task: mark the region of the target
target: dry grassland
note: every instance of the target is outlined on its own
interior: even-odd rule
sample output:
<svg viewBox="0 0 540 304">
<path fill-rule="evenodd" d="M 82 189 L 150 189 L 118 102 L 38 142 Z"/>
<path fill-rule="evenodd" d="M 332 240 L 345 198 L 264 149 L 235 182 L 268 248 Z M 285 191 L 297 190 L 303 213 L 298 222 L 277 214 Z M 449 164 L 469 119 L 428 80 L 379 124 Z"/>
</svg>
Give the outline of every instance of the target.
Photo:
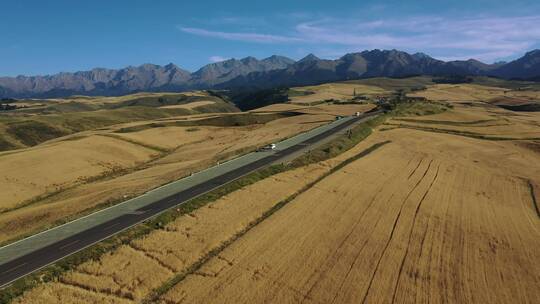
<svg viewBox="0 0 540 304">
<path fill-rule="evenodd" d="M 324 179 L 249 232 L 176 286 L 161 298 L 162 303 L 486 303 L 534 303 L 540 296 L 540 267 L 537 262 L 540 258 L 540 220 L 533 206 L 529 182 L 538 187 L 540 182 L 539 153 L 522 147 L 519 142 L 489 141 L 444 134 L 405 129 L 395 129 L 376 133 L 349 152 L 349 156 L 359 152 L 378 142 L 389 140 L 388 144 Z"/>
<path fill-rule="evenodd" d="M 66 103 L 72 101 L 89 104 L 99 105 L 120 103 L 126 101 L 144 98 L 157 97 L 173 97 L 181 95 L 186 96 L 206 97 L 208 94 L 204 92 L 200 91 L 192 91 L 194 92 L 172 93 L 163 92 L 157 93 L 152 93 L 146 92 L 131 94 L 120 96 L 114 96 L 110 97 L 100 96 L 95 97 L 83 96 L 74 96 L 73 98 L 57 99 L 51 99 L 54 101 L 61 103 Z"/>
<path fill-rule="evenodd" d="M 513 90 L 469 84 L 452 85 L 444 84 L 429 86 L 425 91 L 415 92 L 409 96 L 421 96 L 433 101 L 449 101 L 454 107 L 454 111 L 450 111 L 440 114 L 410 119 L 394 119 L 390 124 L 423 129 L 428 129 L 432 131 L 450 132 L 467 136 L 501 139 L 540 139 L 540 114 L 536 112 L 516 112 L 503 109 L 493 104 L 518 104 L 536 102 L 540 96 L 540 91 L 527 91 Z"/>
<path fill-rule="evenodd" d="M 465 136 L 499 139 L 540 139 L 540 114 L 537 112 L 514 112 L 506 110 L 482 102 L 466 103 L 451 102 L 455 110 L 439 114 L 421 117 L 407 118 L 399 118 L 391 120 L 386 124 L 396 126 L 416 128 L 447 133 L 453 133 Z"/>
<path fill-rule="evenodd" d="M 439 101 L 484 101 L 498 97 L 503 96 L 508 89 L 471 84 L 438 84 L 427 87 L 427 90 L 410 93 L 409 96 L 424 97 L 430 100 Z"/>
<path fill-rule="evenodd" d="M 343 105 L 333 104 L 326 105 L 319 105 L 310 107 L 305 109 L 299 110 L 299 112 L 309 114 L 326 114 L 334 116 L 337 115 L 353 115 L 357 112 L 366 112 L 377 107 L 373 104 L 347 104 Z"/>
<path fill-rule="evenodd" d="M 350 83 L 330 83 L 314 86 L 310 86 L 291 88 L 295 91 L 308 93 L 307 95 L 301 96 L 291 96 L 290 98 L 292 103 L 299 104 L 315 102 L 333 99 L 336 100 L 348 100 L 352 98 L 355 91 L 357 95 L 381 95 L 388 94 L 389 92 L 379 87 Z"/>
<path fill-rule="evenodd" d="M 133 166 L 149 160 L 157 152 L 131 143 L 107 137 L 97 136 L 91 136 L 82 139 L 42 145 L 17 153 L 8 154 L 0 157 L 0 182 L 2 186 L 0 193 L 1 209 L 12 209 L 20 203 L 40 195 L 56 191 L 70 186 L 88 178 L 104 174 L 111 171 Z"/>
<path fill-rule="evenodd" d="M 513 90 L 504 88 L 487 86 L 474 84 L 438 84 L 428 86 L 426 90 L 408 94 L 409 96 L 424 97 L 430 100 L 439 101 L 485 101 L 496 100 L 502 98 L 527 100 L 528 101 L 539 101 L 540 97 L 540 91 L 526 90 Z"/>
<path fill-rule="evenodd" d="M 352 115 L 358 112 L 365 112 L 375 108 L 375 104 L 322 104 L 311 106 L 302 105 L 298 104 L 289 103 L 287 104 L 274 104 L 251 111 L 254 112 L 276 112 L 291 111 L 308 114 L 316 115 L 320 114 L 324 114 L 333 116 L 338 115 Z"/>
<path fill-rule="evenodd" d="M 114 136 L 132 141 L 134 141 L 158 147 L 164 149 L 172 149 L 181 145 L 187 145 L 205 140 L 214 132 L 218 131 L 223 128 L 199 127 L 162 127 L 160 128 L 152 128 L 136 132 L 122 133 L 114 134 Z"/>
<path fill-rule="evenodd" d="M 189 109 L 193 109 L 197 107 L 208 105 L 215 103 L 214 101 L 196 101 L 191 103 L 176 105 L 164 106 L 160 108 L 178 108 Z"/>
<path fill-rule="evenodd" d="M 80 133 L 76 135 L 56 140 L 31 148 L 3 154 L 0 158 L 0 168 L 9 173 L 1 175 L 0 180 L 4 179 L 1 196 L 0 208 L 9 209 L 9 212 L 0 213 L 0 243 L 77 216 L 78 214 L 124 200 L 214 164 L 219 159 L 231 157 L 243 149 L 249 149 L 308 130 L 332 120 L 333 116 L 326 114 L 296 116 L 280 119 L 261 125 L 254 125 L 242 127 L 162 127 L 127 133 L 114 133 L 114 130 L 129 124 L 117 126 L 103 130 L 96 130 Z"/>
<path fill-rule="evenodd" d="M 277 104 L 273 104 L 259 108 L 249 111 L 252 112 L 256 113 L 265 112 L 277 112 L 292 111 L 296 111 L 305 109 L 309 107 L 308 105 L 295 104 L 287 103 L 275 103 Z"/>
</svg>

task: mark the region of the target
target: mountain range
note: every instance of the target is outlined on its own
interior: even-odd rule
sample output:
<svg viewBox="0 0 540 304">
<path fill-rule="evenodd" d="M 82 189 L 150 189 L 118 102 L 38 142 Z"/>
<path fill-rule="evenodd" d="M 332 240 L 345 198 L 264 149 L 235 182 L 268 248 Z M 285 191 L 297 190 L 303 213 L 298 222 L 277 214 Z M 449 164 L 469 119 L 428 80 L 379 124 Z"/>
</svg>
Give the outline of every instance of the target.
<svg viewBox="0 0 540 304">
<path fill-rule="evenodd" d="M 251 57 L 240 59 L 232 59 L 206 65 L 192 74 L 171 63 L 163 66 L 151 64 L 145 64 L 135 67 L 128 67 L 117 70 L 98 68 L 87 71 L 41 76 L 0 77 L 0 98 L 40 98 L 63 97 L 74 95 L 94 95 L 112 96 L 144 91 L 181 91 L 195 89 L 260 88 L 307 85 L 333 81 L 375 77 L 403 77 L 415 75 L 454 76 L 492 76 L 507 79 L 527 79 L 536 80 L 540 79 L 540 50 L 530 51 L 519 59 L 506 63 L 486 64 L 473 59 L 462 61 L 441 61 L 422 53 L 411 54 L 396 50 L 372 50 L 347 54 L 336 60 L 321 59 L 311 54 L 298 61 L 275 55 L 261 60 Z"/>
</svg>

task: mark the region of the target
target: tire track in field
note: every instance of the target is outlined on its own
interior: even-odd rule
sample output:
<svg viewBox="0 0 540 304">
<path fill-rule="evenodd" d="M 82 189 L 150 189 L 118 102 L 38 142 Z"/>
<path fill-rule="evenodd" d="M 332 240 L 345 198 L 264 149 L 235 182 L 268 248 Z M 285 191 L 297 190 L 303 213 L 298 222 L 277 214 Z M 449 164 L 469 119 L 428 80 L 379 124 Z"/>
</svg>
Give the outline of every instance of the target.
<svg viewBox="0 0 540 304">
<path fill-rule="evenodd" d="M 408 177 L 407 179 L 409 180 L 414 174 L 418 168 L 419 168 L 422 163 L 424 159 L 423 157 L 419 162 L 417 166 L 411 173 Z"/>
<path fill-rule="evenodd" d="M 426 256 L 427 261 L 424 267 L 429 273 L 432 268 L 434 243 L 436 231 L 430 227 L 430 223 L 433 218 L 434 211 L 435 207 L 434 208 L 429 215 L 429 219 L 426 223 L 420 246 L 419 254 L 417 260 L 418 262 L 422 260 L 422 256 Z M 448 218 L 450 205 L 449 200 L 442 199 L 441 202 L 445 203 L 445 208 L 441 206 L 441 210 L 444 210 L 442 218 Z M 419 272 L 418 268 L 414 275 L 414 281 L 413 285 L 417 287 L 421 285 L 421 280 L 419 280 Z M 419 291 L 415 291 L 414 300 L 415 303 L 427 302 L 427 300 L 419 299 L 418 292 Z M 431 236 L 427 242 L 425 241 L 429 230 Z M 434 221 L 443 221 L 435 216 Z M 429 291 L 427 294 L 427 298 L 429 298 Z M 426 283 L 431 284 L 431 281 Z M 427 249 L 424 247 L 430 247 Z M 429 244 L 429 246 L 426 245 Z"/>
<path fill-rule="evenodd" d="M 252 221 L 245 227 L 218 246 L 212 249 L 206 254 L 202 256 L 194 263 L 155 289 L 148 294 L 146 298 L 139 302 L 144 303 L 156 303 L 160 297 L 166 293 L 169 289 L 178 284 L 186 278 L 201 269 L 206 263 L 219 254 L 258 225 L 273 215 L 286 205 L 293 201 L 298 197 L 318 184 L 326 178 L 337 172 L 353 162 L 368 155 L 383 146 L 392 141 L 385 141 L 374 144 L 356 155 L 345 160 L 335 166 L 329 171 L 323 174 L 313 181 L 304 186 L 304 187 L 276 204 L 268 210 L 262 213 L 259 217 Z"/>
<path fill-rule="evenodd" d="M 349 238 L 355 230 L 360 223 L 368 209 L 370 208 L 377 197 L 382 191 L 382 187 L 380 187 L 378 192 L 374 196 L 362 214 L 359 218 L 355 223 L 350 231 L 333 253 L 330 257 L 336 257 L 338 260 L 344 253 L 338 254 L 338 252 Z M 310 295 L 321 279 L 321 277 L 326 273 L 323 271 L 318 272 L 318 277 L 306 293 L 301 303 L 303 303 L 306 299 L 310 298 Z M 360 249 L 359 252 L 361 252 L 368 240 L 365 240 Z M 308 283 L 309 282 L 316 273 L 315 273 L 308 279 Z M 380 221 L 378 219 L 375 225 Z M 341 285 L 338 289 L 339 290 L 341 289 Z M 343 285 L 344 281 L 340 284 Z M 393 197 L 393 193 L 391 197 Z M 329 260 L 329 258 L 326 259 Z"/>
<path fill-rule="evenodd" d="M 425 171 L 422 176 L 412 189 L 407 195 L 400 207 L 400 209 L 395 219 L 388 241 L 387 241 L 378 261 L 377 262 L 375 269 L 371 277 L 366 291 L 362 300 L 362 303 L 366 303 L 367 298 L 371 289 L 375 276 L 379 269 L 381 261 L 385 255 L 388 248 L 393 238 L 396 228 L 397 224 L 399 220 L 405 204 L 410 196 L 423 180 L 427 174 L 432 164 L 433 160 L 431 160 L 428 165 L 427 169 Z"/>
<path fill-rule="evenodd" d="M 536 198 L 534 190 L 534 186 L 531 181 L 532 180 L 527 180 L 527 182 L 529 189 L 532 202 L 534 208 L 538 217 L 540 218 L 540 210 Z"/>
<path fill-rule="evenodd" d="M 393 304 L 395 301 L 395 299 L 400 280 L 402 275 L 404 266 L 406 261 L 409 254 L 409 250 L 411 246 L 412 235 L 415 227 L 419 211 L 422 205 L 433 185 L 437 179 L 439 173 L 440 163 L 437 167 L 435 175 L 428 188 L 422 197 L 415 211 L 411 228 L 409 232 L 408 241 L 406 249 L 405 254 L 402 259 L 398 274 L 398 277 L 395 284 L 393 293 L 392 302 Z M 427 229 L 425 230 L 421 242 L 422 247 L 423 245 Z"/>
<path fill-rule="evenodd" d="M 387 183 L 383 183 L 377 190 L 370 201 L 367 206 L 363 211 L 347 235 L 328 258 L 326 258 L 326 261 L 333 260 L 329 257 L 334 257 L 336 261 L 339 260 L 344 253 L 339 253 L 340 249 L 341 249 L 364 218 L 366 213 L 371 207 L 380 194 L 386 187 Z M 313 273 L 307 281 L 308 282 L 315 276 L 318 274 L 317 278 L 306 293 L 304 297 L 301 302 L 302 303 L 307 299 L 309 299 L 312 292 L 325 274 L 325 271 Z M 362 252 L 369 239 L 365 239 L 362 245 L 359 250 L 359 253 Z M 395 193 L 392 193 L 390 197 L 387 201 L 387 203 L 392 199 Z M 338 290 L 339 291 L 342 287 L 346 280 L 343 280 Z M 413 159 L 414 158 L 411 158 L 405 167 L 406 169 Z M 380 220 L 380 216 L 379 219 L 374 223 L 373 228 L 377 225 Z M 327 268 L 333 268 L 332 266 L 335 266 L 335 263 Z M 327 262 L 326 265 L 330 262 Z M 355 265 L 351 265 L 351 267 Z"/>
</svg>

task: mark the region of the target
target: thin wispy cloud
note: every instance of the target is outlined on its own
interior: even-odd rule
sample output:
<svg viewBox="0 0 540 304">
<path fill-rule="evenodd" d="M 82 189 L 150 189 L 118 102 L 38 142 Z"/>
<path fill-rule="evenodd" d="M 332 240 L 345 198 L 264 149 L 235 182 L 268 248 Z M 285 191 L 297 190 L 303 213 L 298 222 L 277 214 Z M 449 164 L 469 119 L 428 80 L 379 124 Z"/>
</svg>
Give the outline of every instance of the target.
<svg viewBox="0 0 540 304">
<path fill-rule="evenodd" d="M 213 63 L 225 61 L 229 59 L 231 58 L 228 58 L 216 55 L 214 56 L 209 57 L 209 61 Z"/>
<path fill-rule="evenodd" d="M 257 33 L 239 32 L 232 32 L 212 31 L 204 29 L 187 27 L 179 27 L 177 28 L 183 32 L 201 36 L 217 38 L 229 40 L 262 43 L 279 43 L 302 42 L 301 38 Z"/>
<path fill-rule="evenodd" d="M 396 20 L 387 19 L 363 21 L 355 19 L 339 18 L 318 18 L 313 21 L 305 21 L 289 25 L 289 28 L 281 28 L 283 35 L 274 33 L 256 32 L 213 31 L 208 29 L 188 27 L 178 27 L 181 31 L 195 35 L 230 40 L 258 43 L 295 44 L 310 44 L 312 49 L 327 48 L 332 45 L 336 51 L 356 51 L 377 48 L 384 49 L 393 48 L 414 51 L 422 51 L 427 52 L 441 59 L 446 58 L 461 59 L 474 58 L 486 61 L 493 61 L 501 58 L 520 55 L 540 43 L 540 15 L 529 16 L 515 17 L 485 16 L 464 18 L 429 16 L 421 16 L 407 17 Z"/>
</svg>

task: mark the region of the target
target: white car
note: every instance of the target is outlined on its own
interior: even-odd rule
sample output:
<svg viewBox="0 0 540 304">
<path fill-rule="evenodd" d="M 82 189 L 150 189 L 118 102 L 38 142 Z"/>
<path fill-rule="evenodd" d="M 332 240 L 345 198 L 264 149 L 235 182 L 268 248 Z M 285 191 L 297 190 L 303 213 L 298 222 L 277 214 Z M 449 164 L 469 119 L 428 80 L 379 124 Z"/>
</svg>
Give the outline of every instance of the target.
<svg viewBox="0 0 540 304">
<path fill-rule="evenodd" d="M 274 150 L 276 149 L 276 144 L 272 143 L 272 144 L 267 145 L 263 147 L 260 149 L 261 151 Z"/>
</svg>

